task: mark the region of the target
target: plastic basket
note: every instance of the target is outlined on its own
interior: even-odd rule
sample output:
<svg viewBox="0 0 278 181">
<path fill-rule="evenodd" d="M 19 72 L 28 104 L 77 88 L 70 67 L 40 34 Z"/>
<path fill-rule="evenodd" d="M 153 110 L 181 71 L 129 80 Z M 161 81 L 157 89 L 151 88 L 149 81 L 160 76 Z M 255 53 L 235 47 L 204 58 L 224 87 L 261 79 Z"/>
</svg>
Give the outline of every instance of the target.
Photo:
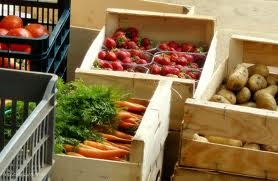
<svg viewBox="0 0 278 181">
<path fill-rule="evenodd" d="M 54 115 L 56 88 L 57 75 L 53 74 L 36 72 L 31 72 L 0 68 L 0 83 L 1 87 L 0 92 L 0 151 L 0 180 L 3 181 L 19 180 L 24 181 L 35 180 L 44 180 L 48 175 L 52 166 L 54 149 Z M 11 111 L 7 113 L 7 109 L 11 109 Z M 6 104 L 8 100 L 10 104 Z"/>
<path fill-rule="evenodd" d="M 21 69 L 27 70 L 26 66 L 27 62 L 30 63 L 30 70 L 35 71 L 53 73 L 65 78 L 66 77 L 67 57 L 69 45 L 70 25 L 70 0 L 57 0 L 57 2 L 42 0 L 0 0 L 0 19 L 7 15 L 16 15 L 22 18 L 25 25 L 29 23 L 39 23 L 44 25 L 48 28 L 50 35 L 35 39 L 36 38 L 25 38 L 6 36 L 0 36 L 0 42 L 7 44 L 8 48 L 12 43 L 17 44 L 23 44 L 30 45 L 31 49 L 31 53 L 27 53 L 15 51 L 4 50 L 0 50 L 0 61 L 2 61 L 5 56 L 9 61 L 9 67 L 5 67 L 16 69 L 16 67 L 10 64 L 11 61 L 15 61 L 19 63 Z"/>
</svg>

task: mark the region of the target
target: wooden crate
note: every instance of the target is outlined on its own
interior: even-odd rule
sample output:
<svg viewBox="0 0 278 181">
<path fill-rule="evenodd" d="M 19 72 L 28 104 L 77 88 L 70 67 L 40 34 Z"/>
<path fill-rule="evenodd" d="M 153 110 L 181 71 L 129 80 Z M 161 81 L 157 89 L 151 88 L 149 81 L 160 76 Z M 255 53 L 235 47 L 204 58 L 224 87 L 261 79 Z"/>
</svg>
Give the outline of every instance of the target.
<svg viewBox="0 0 278 181">
<path fill-rule="evenodd" d="M 115 0 L 92 1 L 81 0 L 77 1 L 72 1 L 71 25 L 84 27 L 96 29 L 101 29 L 105 24 L 105 12 L 107 8 L 119 8 L 135 10 L 142 10 L 160 12 L 168 13 L 185 14 L 194 14 L 194 6 L 185 5 L 169 3 L 161 2 L 146 0 L 134 0 L 130 1 L 126 0 L 121 0 L 113 1 Z"/>
<path fill-rule="evenodd" d="M 164 149 L 164 144 L 168 133 L 169 125 L 170 102 L 171 96 L 172 81 L 164 81 L 158 82 L 147 89 L 142 89 L 142 88 L 147 81 L 141 82 L 143 85 L 139 86 L 139 82 L 135 88 L 130 88 L 127 84 L 133 85 L 133 79 L 126 80 L 122 79 L 117 80 L 115 79 L 111 79 L 109 84 L 107 80 L 108 86 L 113 86 L 113 82 L 117 81 L 117 88 L 128 90 L 132 92 L 136 91 L 140 91 L 147 96 L 143 98 L 135 94 L 134 98 L 151 100 L 145 113 L 138 129 L 132 141 L 130 154 L 128 162 L 108 161 L 107 160 L 83 158 L 77 158 L 61 155 L 56 155 L 54 169 L 52 178 L 56 181 L 60 181 L 64 180 L 71 181 L 81 181 L 89 179 L 96 180 L 131 181 L 146 181 L 149 176 L 151 170 L 156 170 L 157 160 L 162 149 Z M 77 79 L 82 79 L 87 84 L 106 84 L 104 83 L 94 82 L 94 76 L 89 76 L 92 74 L 79 74 Z"/>
<path fill-rule="evenodd" d="M 278 126 L 278 112 L 262 109 L 219 103 L 208 101 L 220 85 L 224 79 L 235 66 L 236 64 L 244 62 L 248 65 L 256 63 L 261 63 L 266 64 L 269 68 L 272 75 L 277 75 L 278 41 L 269 40 L 237 35 L 233 35 L 230 42 L 230 47 L 229 58 L 221 64 L 215 72 L 205 91 L 200 96 L 195 99 L 187 99 L 185 106 L 185 115 L 182 134 L 179 165 L 198 168 L 202 168 L 238 174 L 248 175 L 254 177 L 272 179 L 278 179 L 278 167 L 276 164 L 278 161 L 278 154 L 273 152 L 247 149 L 240 147 L 227 146 L 219 144 L 198 142 L 191 139 L 192 134 L 195 133 L 238 139 L 247 142 L 268 145 L 278 145 L 278 136 L 277 132 Z"/>
<path fill-rule="evenodd" d="M 263 181 L 266 179 L 260 179 L 242 176 L 228 174 L 215 172 L 213 171 L 202 169 L 198 169 L 182 167 L 177 167 L 176 166 L 174 175 L 172 177 L 172 181 L 187 181 L 185 180 L 192 181 Z"/>
<path fill-rule="evenodd" d="M 111 36 L 114 31 L 119 27 L 133 26 L 139 29 L 140 35 L 147 37 L 151 37 L 154 41 L 179 40 L 187 40 L 190 42 L 195 44 L 202 43 L 210 44 L 210 49 L 208 53 L 208 57 L 203 69 L 199 84 L 204 85 L 208 81 L 212 74 L 214 69 L 215 45 L 216 40 L 214 39 L 214 19 L 210 17 L 194 16 L 171 14 L 155 12 L 141 11 L 122 9 L 107 9 L 106 26 L 102 28 L 102 29 L 88 50 L 80 67 L 80 70 L 85 71 L 90 71 L 91 74 L 95 74 L 94 80 L 101 78 L 101 82 L 106 75 L 110 79 L 121 77 L 124 79 L 128 77 L 137 78 L 142 78 L 155 81 L 165 79 L 174 80 L 174 88 L 176 91 L 173 95 L 172 100 L 170 130 L 180 130 L 181 125 L 181 121 L 183 118 L 183 105 L 186 98 L 193 97 L 193 93 L 195 92 L 195 81 L 183 79 L 166 77 L 155 75 L 139 73 L 123 72 L 92 69 L 93 64 L 97 57 L 98 52 L 100 51 L 104 40 L 106 36 Z M 161 30 L 161 25 L 165 26 L 165 28 Z"/>
</svg>

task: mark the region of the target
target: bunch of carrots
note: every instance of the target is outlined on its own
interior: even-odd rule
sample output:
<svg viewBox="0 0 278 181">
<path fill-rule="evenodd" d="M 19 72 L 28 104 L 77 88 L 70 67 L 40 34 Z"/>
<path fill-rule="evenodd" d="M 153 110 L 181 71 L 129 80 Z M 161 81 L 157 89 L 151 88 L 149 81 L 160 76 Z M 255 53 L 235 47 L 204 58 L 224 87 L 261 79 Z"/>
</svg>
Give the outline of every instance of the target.
<svg viewBox="0 0 278 181">
<path fill-rule="evenodd" d="M 93 129 L 98 131 L 102 137 L 102 141 L 96 141 L 87 139 L 80 143 L 76 145 L 66 144 L 63 145 L 64 151 L 67 155 L 82 157 L 94 158 L 112 160 L 120 161 L 124 161 L 128 160 L 128 157 L 130 153 L 132 138 L 139 126 L 146 108 L 146 106 L 136 103 L 128 101 L 115 101 L 116 104 L 120 109 L 116 116 L 117 121 L 115 127 L 108 129 L 104 126 L 93 127 Z M 135 131 L 131 134 L 130 130 Z"/>
</svg>

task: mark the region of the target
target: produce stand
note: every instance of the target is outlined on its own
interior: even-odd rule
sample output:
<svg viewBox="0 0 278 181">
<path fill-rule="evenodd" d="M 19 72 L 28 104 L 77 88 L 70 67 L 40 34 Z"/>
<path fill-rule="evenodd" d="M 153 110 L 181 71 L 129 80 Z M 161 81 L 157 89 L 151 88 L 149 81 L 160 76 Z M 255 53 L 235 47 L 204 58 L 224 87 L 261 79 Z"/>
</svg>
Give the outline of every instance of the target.
<svg viewBox="0 0 278 181">
<path fill-rule="evenodd" d="M 82 1 L 53 0 L 23 1 L 12 1 L 2 0 L 0 7 L 1 20 L 8 15 L 16 15 L 22 17 L 24 28 L 29 23 L 39 23 L 47 27 L 50 33 L 46 36 L 38 38 L 9 36 L 5 34 L 0 36 L 0 66 L 8 69 L 0 68 L 0 82 L 5 85 L 0 91 L 0 127 L 1 131 L 0 140 L 0 180 L 46 180 L 62 181 L 101 180 L 180 181 L 184 180 L 209 181 L 247 181 L 278 180 L 277 156 L 278 146 L 276 131 L 278 91 L 277 61 L 278 55 L 277 17 L 278 1 L 251 0 L 218 1 L 193 0 L 134 0 L 130 2 L 126 0 Z M 102 157 L 98 155 L 82 155 L 80 151 L 84 148 L 102 153 L 116 149 L 110 145 L 104 148 L 87 148 L 84 141 L 100 141 L 96 138 L 80 139 L 77 145 L 63 143 L 63 153 L 55 154 L 52 149 L 62 140 L 55 139 L 59 133 L 54 125 L 59 122 L 55 119 L 61 109 L 58 99 L 61 95 L 56 86 L 57 77 L 63 77 L 68 83 L 81 80 L 88 86 L 94 85 L 122 89 L 133 93 L 132 100 L 145 106 L 146 110 L 142 116 L 132 137 L 127 144 L 119 143 L 116 151 L 124 151 L 125 156 Z M 24 47 L 29 46 L 32 48 L 18 51 L 14 45 Z M 116 45 L 106 43 L 108 38 L 112 38 Z M 139 49 L 142 54 L 130 55 Z M 71 138 L 83 137 L 82 133 Z M 5 23 L 0 23 L 0 28 L 4 27 Z M 77 104 L 81 99 L 75 98 Z M 89 125 L 93 132 L 95 127 Z M 22 121 L 21 108 L 24 116 Z M 103 129 L 96 126 L 96 130 Z"/>
</svg>

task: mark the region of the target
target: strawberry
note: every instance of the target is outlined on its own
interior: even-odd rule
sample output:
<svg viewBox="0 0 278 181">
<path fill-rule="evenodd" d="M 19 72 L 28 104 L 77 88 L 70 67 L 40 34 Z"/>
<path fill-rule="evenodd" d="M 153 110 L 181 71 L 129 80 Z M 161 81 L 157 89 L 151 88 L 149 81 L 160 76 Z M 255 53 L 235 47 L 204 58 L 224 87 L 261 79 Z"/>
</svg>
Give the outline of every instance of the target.
<svg viewBox="0 0 278 181">
<path fill-rule="evenodd" d="M 191 68 L 195 69 L 199 69 L 199 67 L 197 63 L 190 63 L 188 66 Z"/>
<path fill-rule="evenodd" d="M 160 64 L 165 65 L 172 65 L 172 63 L 169 56 L 162 56 L 164 57 L 160 60 Z"/>
<path fill-rule="evenodd" d="M 168 47 L 167 43 L 163 43 L 159 45 L 159 49 L 165 51 L 169 50 L 169 45 Z"/>
<path fill-rule="evenodd" d="M 106 39 L 105 37 L 104 43 L 105 47 L 109 49 L 111 49 L 116 48 L 116 44 L 115 40 L 109 37 L 107 37 Z"/>
<path fill-rule="evenodd" d="M 118 30 L 120 31 L 116 31 L 113 35 L 112 38 L 115 39 L 119 38 L 117 37 L 125 36 L 126 35 L 124 31 Z"/>
<path fill-rule="evenodd" d="M 126 45 L 129 40 L 125 35 L 120 35 L 122 36 L 118 36 L 116 39 L 116 41 L 117 47 L 122 48 L 126 48 Z"/>
<path fill-rule="evenodd" d="M 127 64 L 132 63 L 132 59 L 129 57 L 125 57 L 122 61 L 122 62 Z"/>
<path fill-rule="evenodd" d="M 188 64 L 188 60 L 183 56 L 179 57 L 177 61 L 175 62 L 180 65 L 185 66 Z"/>
<path fill-rule="evenodd" d="M 128 41 L 126 44 L 127 48 L 130 49 L 137 49 L 138 48 L 137 44 L 133 41 Z"/>
<path fill-rule="evenodd" d="M 191 78 L 196 80 L 199 79 L 200 75 L 200 72 L 199 71 L 189 70 L 186 72 L 187 75 L 191 77 Z"/>
<path fill-rule="evenodd" d="M 98 53 L 98 58 L 104 60 L 106 56 L 106 51 L 102 50 Z"/>
<path fill-rule="evenodd" d="M 151 40 L 148 38 L 143 38 L 141 41 L 141 46 L 146 47 L 150 47 L 151 43 Z"/>
<path fill-rule="evenodd" d="M 145 59 L 141 59 L 141 58 L 137 60 L 136 63 L 139 64 L 147 64 L 148 63 Z"/>
<path fill-rule="evenodd" d="M 155 64 L 153 64 L 150 68 L 150 72 L 151 74 L 155 74 L 160 75 L 161 71 L 161 67 L 159 65 Z"/>
<path fill-rule="evenodd" d="M 134 56 L 138 56 L 140 54 L 140 50 L 134 49 L 132 49 L 131 48 L 130 53 L 132 57 Z"/>
<path fill-rule="evenodd" d="M 132 38 L 137 36 L 138 37 L 139 32 L 137 31 L 139 30 L 133 27 L 130 27 L 125 30 L 126 34 L 127 37 L 131 39 L 132 39 Z"/>
<path fill-rule="evenodd" d="M 122 60 L 126 58 L 127 56 L 126 52 L 124 51 L 118 50 L 120 51 L 116 51 L 115 53 L 118 59 Z"/>
<path fill-rule="evenodd" d="M 193 63 L 194 62 L 194 58 L 193 55 L 189 54 L 185 54 L 185 58 L 187 59 L 188 63 Z"/>
<path fill-rule="evenodd" d="M 100 68 L 107 69 L 108 69 L 112 70 L 113 68 L 111 64 L 107 61 L 99 60 L 98 63 Z"/>
<path fill-rule="evenodd" d="M 179 46 L 179 44 L 175 41 L 169 41 L 167 44 L 169 47 L 174 49 L 175 51 Z"/>
<path fill-rule="evenodd" d="M 194 51 L 195 48 L 191 45 L 188 43 L 182 43 L 181 47 L 183 52 L 194 52 L 195 50 Z"/>
<path fill-rule="evenodd" d="M 160 74 L 165 76 L 169 74 L 177 75 L 181 72 L 180 71 L 178 68 L 171 66 L 162 66 L 161 72 L 162 73 Z"/>
<path fill-rule="evenodd" d="M 111 63 L 111 64 L 113 68 L 113 70 L 118 71 L 123 71 L 124 69 L 120 61 L 115 61 Z"/>
<path fill-rule="evenodd" d="M 105 56 L 106 60 L 112 61 L 116 61 L 117 59 L 117 57 L 115 53 L 111 51 L 109 51 L 108 53 L 107 51 L 106 58 Z"/>
</svg>

